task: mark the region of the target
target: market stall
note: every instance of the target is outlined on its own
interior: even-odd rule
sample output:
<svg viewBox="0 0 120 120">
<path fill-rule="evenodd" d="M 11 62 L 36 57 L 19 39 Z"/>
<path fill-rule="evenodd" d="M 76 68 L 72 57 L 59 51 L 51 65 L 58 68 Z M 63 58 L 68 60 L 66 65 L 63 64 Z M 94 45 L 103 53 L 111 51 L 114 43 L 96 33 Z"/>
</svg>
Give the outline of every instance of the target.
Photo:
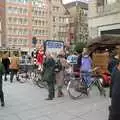
<svg viewBox="0 0 120 120">
<path fill-rule="evenodd" d="M 89 41 L 88 41 L 87 45 L 93 60 L 94 65 L 95 67 L 98 66 L 100 67 L 102 72 L 103 72 L 107 71 L 107 67 L 108 65 L 109 59 L 112 55 L 113 54 L 115 53 L 113 52 L 118 52 L 116 53 L 120 54 L 120 37 L 116 36 L 111 36 L 105 35 L 107 36 L 98 37 L 94 39 L 92 39 Z"/>
<path fill-rule="evenodd" d="M 93 67 L 98 67 L 100 68 L 99 71 L 101 74 L 101 75 L 105 76 L 103 75 L 109 74 L 108 69 L 108 64 L 110 59 L 113 55 L 114 53 L 118 53 L 120 58 L 120 37 L 118 36 L 111 36 L 105 35 L 107 36 L 98 37 L 94 39 L 89 40 L 87 44 L 87 46 L 88 48 L 93 61 Z"/>
</svg>

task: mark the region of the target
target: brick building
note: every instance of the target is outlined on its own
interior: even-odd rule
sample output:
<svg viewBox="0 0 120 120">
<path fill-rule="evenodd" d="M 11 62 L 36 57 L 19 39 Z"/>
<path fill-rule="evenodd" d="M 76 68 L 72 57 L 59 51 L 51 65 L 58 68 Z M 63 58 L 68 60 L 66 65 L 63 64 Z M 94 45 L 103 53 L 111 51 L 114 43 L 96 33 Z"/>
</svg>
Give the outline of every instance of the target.
<svg viewBox="0 0 120 120">
<path fill-rule="evenodd" d="M 68 13 L 66 16 L 66 10 L 64 6 L 63 5 L 61 0 L 16 0 L 3 0 L 4 3 L 5 1 L 4 12 L 5 18 L 4 22 L 5 22 L 4 26 L 5 28 L 4 44 L 6 48 L 15 48 L 19 49 L 23 51 L 29 51 L 32 47 L 32 38 L 35 37 L 37 38 L 37 46 L 38 46 L 46 40 L 60 40 L 64 41 L 67 39 L 68 27 L 65 25 L 69 22 L 67 21 L 68 17 Z M 0 1 L 1 4 L 3 2 L 1 1 Z"/>
<path fill-rule="evenodd" d="M 1 0 L 0 3 L 0 47 L 4 46 L 5 42 L 4 40 L 6 40 L 4 38 L 5 34 L 4 30 L 5 32 L 5 13 L 4 15 L 5 7 L 4 0 Z"/>
</svg>

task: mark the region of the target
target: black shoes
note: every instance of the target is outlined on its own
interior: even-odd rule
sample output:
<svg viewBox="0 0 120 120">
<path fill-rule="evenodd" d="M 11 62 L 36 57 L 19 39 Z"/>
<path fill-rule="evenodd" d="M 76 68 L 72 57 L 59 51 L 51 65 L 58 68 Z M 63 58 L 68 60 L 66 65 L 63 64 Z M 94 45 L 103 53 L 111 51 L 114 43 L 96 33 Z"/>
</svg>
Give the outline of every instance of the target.
<svg viewBox="0 0 120 120">
<path fill-rule="evenodd" d="M 64 95 L 62 91 L 59 91 L 58 93 L 58 97 L 64 97 Z"/>
<path fill-rule="evenodd" d="M 5 103 L 3 101 L 1 104 L 1 107 L 4 107 L 5 105 Z"/>
<path fill-rule="evenodd" d="M 7 79 L 4 79 L 4 81 L 7 81 Z"/>
<path fill-rule="evenodd" d="M 48 99 L 44 99 L 47 100 L 53 100 L 53 98 L 46 98 Z"/>
</svg>

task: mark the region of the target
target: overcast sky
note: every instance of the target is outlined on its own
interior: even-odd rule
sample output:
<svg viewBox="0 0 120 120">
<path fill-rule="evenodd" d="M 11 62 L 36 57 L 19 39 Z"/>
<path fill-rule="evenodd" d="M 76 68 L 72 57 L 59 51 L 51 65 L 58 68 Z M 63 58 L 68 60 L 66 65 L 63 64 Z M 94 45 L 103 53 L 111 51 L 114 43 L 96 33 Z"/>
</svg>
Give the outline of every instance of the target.
<svg viewBox="0 0 120 120">
<path fill-rule="evenodd" d="M 68 3 L 73 1 L 77 1 L 88 2 L 88 0 L 63 0 L 64 3 Z"/>
</svg>

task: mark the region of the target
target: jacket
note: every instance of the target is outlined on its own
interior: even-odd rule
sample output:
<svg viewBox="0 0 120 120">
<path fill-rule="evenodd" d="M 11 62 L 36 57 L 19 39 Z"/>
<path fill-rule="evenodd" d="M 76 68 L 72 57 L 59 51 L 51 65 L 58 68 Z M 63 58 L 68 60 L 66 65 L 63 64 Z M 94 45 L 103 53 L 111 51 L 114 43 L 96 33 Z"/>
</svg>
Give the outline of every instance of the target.
<svg viewBox="0 0 120 120">
<path fill-rule="evenodd" d="M 14 56 L 12 58 L 11 56 L 10 64 L 9 68 L 12 69 L 18 70 L 19 68 L 19 58 Z"/>
<path fill-rule="evenodd" d="M 55 66 L 55 62 L 53 58 L 50 58 L 46 59 L 43 65 L 43 75 L 42 79 L 47 82 L 55 82 L 55 71 L 54 73 Z"/>
<path fill-rule="evenodd" d="M 43 58 L 44 54 L 43 51 L 39 51 L 37 55 L 37 64 L 43 64 Z"/>
<path fill-rule="evenodd" d="M 112 73 L 113 72 L 116 65 L 119 61 L 118 59 L 114 58 L 112 58 L 108 64 L 108 70 L 110 73 L 111 75 Z"/>
<path fill-rule="evenodd" d="M 89 72 L 92 68 L 92 62 L 91 58 L 87 55 L 83 55 L 85 56 L 82 56 L 81 65 L 81 71 L 85 71 Z"/>
<path fill-rule="evenodd" d="M 119 120 L 120 118 L 120 70 L 118 70 L 117 66 L 112 74 L 112 84 L 111 91 L 112 95 L 111 104 L 111 108 L 109 117 L 110 119 L 108 120 Z"/>
<path fill-rule="evenodd" d="M 114 96 L 120 96 L 120 71 L 116 68 L 118 67 L 115 67 L 114 72 L 113 72 L 111 77 L 112 81 L 112 96 L 116 95 Z"/>
</svg>

